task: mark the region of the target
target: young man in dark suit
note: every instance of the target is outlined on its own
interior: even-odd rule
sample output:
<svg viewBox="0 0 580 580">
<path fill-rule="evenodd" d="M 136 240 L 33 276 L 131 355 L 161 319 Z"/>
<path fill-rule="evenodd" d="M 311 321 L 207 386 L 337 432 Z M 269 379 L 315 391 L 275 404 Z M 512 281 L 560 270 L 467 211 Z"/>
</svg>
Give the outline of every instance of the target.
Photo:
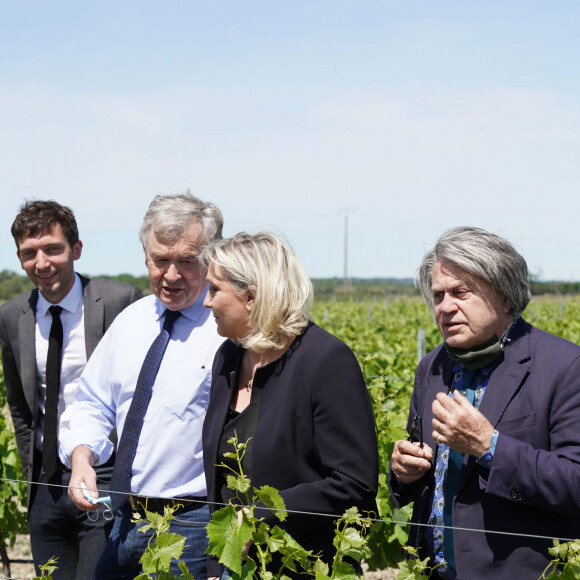
<svg viewBox="0 0 580 580">
<path fill-rule="evenodd" d="M 12 231 L 21 265 L 36 288 L 0 306 L 0 344 L 7 395 L 15 430 L 18 449 L 26 478 L 28 482 L 28 515 L 33 556 L 36 570 L 52 556 L 58 557 L 58 568 L 53 578 L 84 580 L 93 577 L 95 565 L 106 543 L 106 520 L 101 516 L 95 521 L 89 520 L 85 512 L 79 511 L 65 493 L 71 473 L 58 459 L 58 441 L 69 425 L 71 404 L 74 399 L 79 376 L 99 341 L 118 313 L 142 295 L 137 288 L 114 281 L 99 279 L 90 280 L 74 272 L 74 262 L 81 257 L 82 247 L 75 218 L 71 210 L 53 201 L 31 201 L 23 205 L 12 226 Z M 113 461 L 99 468 L 99 488 L 106 488 L 110 479 Z"/>
</svg>

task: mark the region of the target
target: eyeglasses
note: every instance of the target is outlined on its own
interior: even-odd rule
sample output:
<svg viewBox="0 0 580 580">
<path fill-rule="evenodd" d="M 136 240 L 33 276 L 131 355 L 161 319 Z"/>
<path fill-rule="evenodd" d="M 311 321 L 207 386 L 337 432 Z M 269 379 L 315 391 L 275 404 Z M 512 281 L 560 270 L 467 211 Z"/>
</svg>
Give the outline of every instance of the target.
<svg viewBox="0 0 580 580">
<path fill-rule="evenodd" d="M 422 417 L 417 415 L 413 417 L 411 426 L 410 433 L 408 440 L 413 442 L 414 441 L 419 441 L 420 447 L 423 448 L 423 434 L 422 421 Z"/>
</svg>

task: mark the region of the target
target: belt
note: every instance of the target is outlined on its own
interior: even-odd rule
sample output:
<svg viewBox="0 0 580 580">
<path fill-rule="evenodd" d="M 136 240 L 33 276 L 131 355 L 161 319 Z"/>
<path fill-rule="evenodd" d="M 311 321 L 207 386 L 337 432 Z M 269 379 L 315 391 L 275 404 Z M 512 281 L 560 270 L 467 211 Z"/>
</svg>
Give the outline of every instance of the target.
<svg viewBox="0 0 580 580">
<path fill-rule="evenodd" d="M 184 507 L 197 503 L 202 503 L 207 501 L 207 496 L 187 496 L 176 498 L 163 498 L 128 495 L 128 502 L 133 509 L 142 513 L 146 510 L 151 512 L 162 513 L 166 506 L 174 506 L 178 505 Z"/>
</svg>

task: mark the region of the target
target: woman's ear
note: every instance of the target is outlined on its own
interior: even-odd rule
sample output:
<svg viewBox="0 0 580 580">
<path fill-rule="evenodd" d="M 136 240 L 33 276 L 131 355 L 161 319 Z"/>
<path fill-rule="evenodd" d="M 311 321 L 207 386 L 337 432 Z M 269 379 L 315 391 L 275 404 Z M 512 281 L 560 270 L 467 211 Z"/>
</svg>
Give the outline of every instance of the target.
<svg viewBox="0 0 580 580">
<path fill-rule="evenodd" d="M 247 292 L 246 309 L 247 307 L 248 312 L 251 312 L 253 308 L 257 289 L 258 288 L 254 285 L 248 287 Z"/>
</svg>

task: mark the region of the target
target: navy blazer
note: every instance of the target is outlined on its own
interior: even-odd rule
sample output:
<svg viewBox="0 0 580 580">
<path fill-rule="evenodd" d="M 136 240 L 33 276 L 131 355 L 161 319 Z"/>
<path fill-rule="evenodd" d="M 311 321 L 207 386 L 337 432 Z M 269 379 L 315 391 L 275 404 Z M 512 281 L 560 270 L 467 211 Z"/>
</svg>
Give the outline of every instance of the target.
<svg viewBox="0 0 580 580">
<path fill-rule="evenodd" d="M 500 433 L 491 468 L 487 469 L 478 464 L 474 456 L 464 456 L 452 509 L 454 527 L 472 529 L 480 531 L 453 530 L 457 577 L 471 580 L 488 579 L 538 578 L 551 559 L 547 551 L 552 545 L 551 538 L 580 538 L 580 347 L 574 344 L 533 327 L 520 318 L 511 333 L 511 342 L 506 345 L 500 364 L 492 373 L 479 409 Z M 409 416 L 422 415 L 426 441 L 437 454 L 436 443 L 432 438 L 432 403 L 438 392 L 448 392 L 453 378 L 453 363 L 448 356 L 442 344 L 422 360 L 417 369 Z M 415 500 L 412 522 L 427 523 L 430 512 L 434 481 L 433 468 L 420 481 L 402 487 L 390 471 L 390 491 L 399 507 Z M 410 543 L 423 549 L 429 528 L 411 526 Z M 541 535 L 549 539 L 526 537 L 516 534 Z M 498 531 L 514 535 L 493 534 Z"/>
<path fill-rule="evenodd" d="M 286 353 L 279 359 L 257 370 L 254 377 L 252 397 L 259 397 L 259 406 L 245 410 L 256 414 L 249 418 L 252 437 L 246 452 L 247 473 L 255 488 L 267 484 L 279 490 L 288 510 L 342 515 L 348 507 L 357 506 L 362 510 L 374 510 L 378 481 L 377 447 L 373 416 L 368 393 L 358 362 L 348 345 L 310 322 L 304 332 L 296 338 Z M 239 369 L 243 349 L 228 339 L 218 351 L 213 366 L 211 394 L 203 429 L 204 462 L 209 501 L 220 501 L 215 488 L 215 465 L 219 463 L 218 448 L 227 412 L 237 385 L 236 373 Z M 281 525 L 271 512 L 256 513 L 270 523 L 282 526 L 305 548 L 323 552 L 327 559 L 333 550 L 334 522 L 332 518 L 293 514 Z M 208 576 L 218 575 L 210 558 Z"/>
</svg>

